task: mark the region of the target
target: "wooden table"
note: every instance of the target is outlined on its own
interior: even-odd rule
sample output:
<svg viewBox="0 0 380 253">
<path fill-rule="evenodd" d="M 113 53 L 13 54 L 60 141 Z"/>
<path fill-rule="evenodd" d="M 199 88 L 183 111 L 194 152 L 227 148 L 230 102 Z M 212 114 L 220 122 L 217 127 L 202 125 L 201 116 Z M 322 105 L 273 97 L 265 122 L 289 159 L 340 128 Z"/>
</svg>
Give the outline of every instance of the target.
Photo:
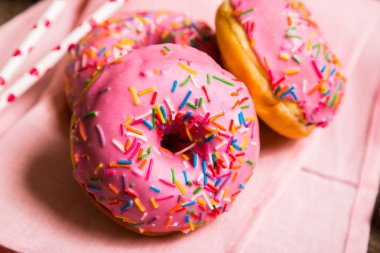
<svg viewBox="0 0 380 253">
<path fill-rule="evenodd" d="M 13 17 L 33 4 L 39 0 L 0 0 L 0 25 L 4 23 Z M 368 253 L 380 253 L 380 195 L 378 195 L 376 204 L 372 220 L 370 238 L 369 242 Z M 4 250 L 0 245 L 0 252 L 5 252 L 5 248 Z M 11 252 L 13 251 L 8 251 Z"/>
</svg>

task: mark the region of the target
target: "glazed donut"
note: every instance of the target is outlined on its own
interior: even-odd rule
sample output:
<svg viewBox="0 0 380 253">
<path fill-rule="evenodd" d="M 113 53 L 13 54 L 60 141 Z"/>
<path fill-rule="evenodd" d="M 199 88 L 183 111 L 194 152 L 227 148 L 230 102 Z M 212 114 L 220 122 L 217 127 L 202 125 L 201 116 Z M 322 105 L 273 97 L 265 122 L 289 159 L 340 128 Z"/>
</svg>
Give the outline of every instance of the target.
<svg viewBox="0 0 380 253">
<path fill-rule="evenodd" d="M 161 235 L 181 231 L 186 233 L 209 222 L 230 209 L 231 205 L 252 175 L 258 158 L 260 145 L 258 125 L 253 103 L 245 85 L 223 69 L 205 53 L 190 47 L 173 44 L 161 44 L 133 50 L 123 57 L 103 66 L 101 74 L 96 76 L 86 94 L 74 104 L 71 131 L 71 146 L 74 168 L 73 175 L 101 209 L 126 228 L 146 235 Z"/>
<path fill-rule="evenodd" d="M 324 127 L 332 120 L 339 106 L 344 93 L 346 81 L 338 60 L 329 48 L 318 26 L 310 17 L 310 12 L 300 1 L 278 0 L 231 0 L 223 3 L 218 10 L 216 20 L 217 39 L 221 52 L 224 66 L 247 85 L 256 107 L 258 116 L 278 133 L 291 138 L 299 138 L 309 135 L 316 126 Z"/>
<path fill-rule="evenodd" d="M 69 50 L 69 54 L 70 60 L 68 66 L 66 75 L 68 79 L 65 86 L 65 91 L 70 105 L 75 101 L 76 97 L 86 91 L 91 85 L 91 81 L 93 77 L 99 74 L 103 65 L 112 62 L 116 59 L 126 54 L 133 49 L 144 47 L 148 45 L 164 43 L 172 43 L 188 45 L 196 48 L 207 53 L 218 62 L 219 56 L 215 35 L 209 26 L 205 23 L 200 21 L 196 21 L 182 14 L 175 13 L 164 11 L 151 11 L 149 12 L 140 12 L 132 13 L 124 12 L 120 13 L 101 24 L 95 25 L 90 33 L 82 39 L 76 46 L 72 46 Z"/>
</svg>

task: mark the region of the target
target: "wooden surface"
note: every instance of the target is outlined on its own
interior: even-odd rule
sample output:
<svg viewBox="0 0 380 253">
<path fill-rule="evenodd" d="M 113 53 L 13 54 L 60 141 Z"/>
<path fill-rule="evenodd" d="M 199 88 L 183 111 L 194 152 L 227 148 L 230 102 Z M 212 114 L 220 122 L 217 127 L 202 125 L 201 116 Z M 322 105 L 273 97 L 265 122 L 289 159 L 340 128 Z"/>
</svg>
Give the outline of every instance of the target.
<svg viewBox="0 0 380 253">
<path fill-rule="evenodd" d="M 34 3 L 39 0 L 0 0 L 0 25 L 4 23 L 13 17 L 27 8 Z M 374 212 L 372 220 L 370 238 L 369 242 L 368 253 L 380 253 L 380 195 L 378 195 L 375 208 L 374 207 Z M 0 246 L 0 252 L 5 252 L 5 249 Z"/>
</svg>

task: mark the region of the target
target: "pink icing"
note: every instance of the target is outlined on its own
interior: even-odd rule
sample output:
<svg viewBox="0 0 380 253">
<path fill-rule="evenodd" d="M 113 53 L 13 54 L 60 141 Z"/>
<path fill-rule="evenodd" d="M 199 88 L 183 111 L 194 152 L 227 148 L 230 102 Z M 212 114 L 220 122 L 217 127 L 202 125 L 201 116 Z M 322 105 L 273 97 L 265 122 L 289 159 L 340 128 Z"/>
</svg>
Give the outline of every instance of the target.
<svg viewBox="0 0 380 253">
<path fill-rule="evenodd" d="M 207 55 L 193 48 L 172 44 L 161 44 L 133 50 L 127 55 L 114 62 L 103 66 L 103 70 L 86 94 L 74 106 L 74 114 L 77 119 L 73 126 L 71 136 L 75 165 L 74 176 L 94 198 L 97 202 L 122 222 L 128 222 L 129 226 L 138 228 L 140 232 L 149 231 L 159 233 L 178 231 L 187 232 L 212 220 L 221 214 L 229 210 L 233 202 L 251 176 L 258 158 L 260 145 L 258 124 L 253 104 L 245 85 L 224 70 Z M 163 121 L 158 113 L 153 121 L 152 111 L 161 106 Z M 189 148 L 182 155 L 174 153 Z M 189 130 L 191 137 L 186 134 L 186 126 Z M 133 133 L 141 130 L 141 135 Z M 163 149 L 162 145 L 173 152 Z"/>
<path fill-rule="evenodd" d="M 338 60 L 328 47 L 317 24 L 310 19 L 310 13 L 300 1 L 274 0 L 230 0 L 234 10 L 234 14 L 246 31 L 251 42 L 252 47 L 266 70 L 272 84 L 272 89 L 275 95 L 282 99 L 288 99 L 297 102 L 302 109 L 307 123 L 322 126 L 326 126 L 329 121 L 333 119 L 345 89 L 345 81 Z"/>
<path fill-rule="evenodd" d="M 140 12 L 134 13 L 122 12 L 111 18 L 102 24 L 95 26 L 92 31 L 79 42 L 77 46 L 70 48 L 69 54 L 71 59 L 67 69 L 70 88 L 65 91 L 70 102 L 74 101 L 77 94 L 81 94 L 84 88 L 91 78 L 96 74 L 96 70 L 101 68 L 101 66 L 114 60 L 126 54 L 131 50 L 153 44 L 168 43 L 172 43 L 190 45 L 210 54 L 217 61 L 219 61 L 219 54 L 214 34 L 210 27 L 205 23 L 200 21 L 196 21 L 182 14 L 175 13 L 164 11 L 155 11 L 153 12 Z"/>
</svg>

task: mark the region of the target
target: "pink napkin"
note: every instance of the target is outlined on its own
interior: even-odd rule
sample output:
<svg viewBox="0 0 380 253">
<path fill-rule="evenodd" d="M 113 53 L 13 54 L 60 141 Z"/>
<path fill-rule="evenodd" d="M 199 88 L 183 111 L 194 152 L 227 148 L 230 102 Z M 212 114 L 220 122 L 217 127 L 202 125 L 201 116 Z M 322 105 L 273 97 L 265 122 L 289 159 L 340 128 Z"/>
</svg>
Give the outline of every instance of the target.
<svg viewBox="0 0 380 253">
<path fill-rule="evenodd" d="M 146 238 L 128 232 L 110 220 L 92 205 L 72 178 L 68 142 L 69 113 L 62 93 L 64 61 L 58 65 L 32 90 L 11 108 L 0 115 L 0 244 L 15 251 L 32 252 L 179 252 L 366 252 L 371 214 L 379 183 L 380 169 L 380 75 L 379 24 L 380 4 L 374 1 L 344 0 L 306 1 L 347 68 L 350 81 L 343 105 L 335 121 L 328 128 L 318 130 L 310 137 L 301 141 L 288 140 L 279 136 L 261 123 L 262 154 L 254 176 L 229 213 L 202 229 L 188 235 L 178 235 L 160 238 Z M 20 70 L 20 74 L 64 37 L 75 24 L 103 1 L 72 0 L 58 22 L 52 24 L 52 31 L 40 44 L 30 61 Z M 126 6 L 128 10 L 163 9 L 182 11 L 211 23 L 220 0 L 130 0 Z M 0 28 L 0 37 L 13 39 L 0 41 L 0 66 L 4 63 L 13 48 L 27 33 L 31 23 L 37 19 L 48 4 L 45 0 Z"/>
</svg>

